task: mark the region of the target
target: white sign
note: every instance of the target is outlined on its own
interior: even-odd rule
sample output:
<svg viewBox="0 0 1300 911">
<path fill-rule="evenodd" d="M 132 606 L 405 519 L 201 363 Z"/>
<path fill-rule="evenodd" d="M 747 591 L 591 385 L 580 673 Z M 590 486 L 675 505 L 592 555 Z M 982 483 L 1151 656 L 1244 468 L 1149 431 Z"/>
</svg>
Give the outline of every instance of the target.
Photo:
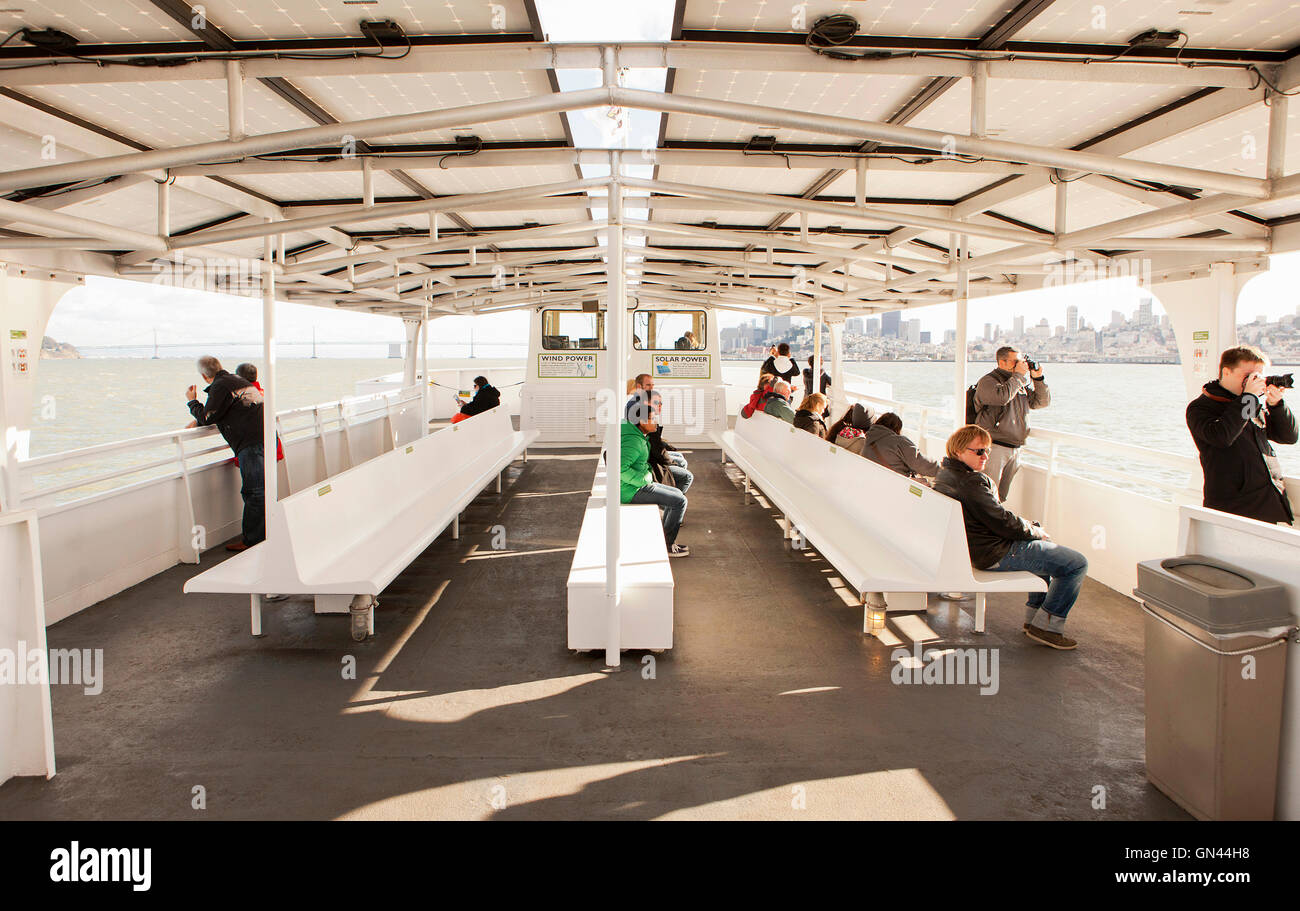
<svg viewBox="0 0 1300 911">
<path fill-rule="evenodd" d="M 595 378 L 597 374 L 596 354 L 592 353 L 540 353 L 538 365 L 538 378 Z"/>
<path fill-rule="evenodd" d="M 655 378 L 711 378 L 711 356 L 706 354 L 700 355 L 654 355 L 652 369 Z"/>
</svg>

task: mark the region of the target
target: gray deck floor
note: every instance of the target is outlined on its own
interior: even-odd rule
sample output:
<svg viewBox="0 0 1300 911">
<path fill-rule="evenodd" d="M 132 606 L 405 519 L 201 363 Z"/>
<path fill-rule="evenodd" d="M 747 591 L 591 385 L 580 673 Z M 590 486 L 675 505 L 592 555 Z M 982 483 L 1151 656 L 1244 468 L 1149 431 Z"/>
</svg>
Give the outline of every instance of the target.
<svg viewBox="0 0 1300 911">
<path fill-rule="evenodd" d="M 976 637 L 969 614 L 936 599 L 923 619 L 942 639 L 938 646 L 998 649 L 998 694 L 981 696 L 975 686 L 892 684 L 890 646 L 861 634 L 862 609 L 847 603 L 832 568 L 813 553 L 790 550 L 771 512 L 743 498 L 715 451 L 692 455 L 696 479 L 682 536 L 694 555 L 672 563 L 677 586 L 675 648 L 655 659 L 652 680 L 641 652 L 626 653 L 620 673 L 605 673 L 601 655 L 572 655 L 565 647 L 565 582 L 594 466 L 591 452 L 536 450 L 508 471 L 505 494 L 483 493 L 464 515 L 461 541 L 442 536 L 382 595 L 374 640 L 353 644 L 346 617 L 316 617 L 305 599 L 266 606 L 264 639 L 249 637 L 247 601 L 235 596 L 181 595 L 182 582 L 197 568 L 179 566 L 50 628 L 50 647 L 105 649 L 105 686 L 97 697 L 70 686 L 53 687 L 57 775 L 53 780 L 15 779 L 0 787 L 0 818 L 646 818 L 1189 818 L 1144 779 L 1141 615 L 1132 602 L 1089 580 L 1070 624 L 1081 648 L 1066 654 L 1035 645 L 1022 635 L 1021 596 L 989 596 L 989 634 Z M 490 528 L 504 525 L 507 550 L 493 551 Z M 345 656 L 356 658 L 357 679 L 343 679 Z M 206 810 L 192 809 L 194 787 L 204 788 Z M 1097 786 L 1105 789 L 1106 809 L 1093 809 Z"/>
</svg>

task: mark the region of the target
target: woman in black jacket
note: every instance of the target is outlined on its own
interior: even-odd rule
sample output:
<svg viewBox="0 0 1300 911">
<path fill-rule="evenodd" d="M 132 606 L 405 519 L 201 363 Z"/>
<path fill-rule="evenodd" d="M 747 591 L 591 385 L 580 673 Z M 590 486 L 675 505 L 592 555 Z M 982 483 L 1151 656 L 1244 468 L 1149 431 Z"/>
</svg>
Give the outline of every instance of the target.
<svg viewBox="0 0 1300 911">
<path fill-rule="evenodd" d="M 794 427 L 810 432 L 822 439 L 826 439 L 828 435 L 828 429 L 823 415 L 827 407 L 827 398 L 819 393 L 814 393 L 805 397 L 795 414 L 793 422 Z"/>
<path fill-rule="evenodd" d="M 461 407 L 459 414 L 453 419 L 453 423 L 484 412 L 500 405 L 500 392 L 495 387 L 491 386 L 486 378 L 478 375 L 474 380 L 474 395 L 472 399 Z"/>
<path fill-rule="evenodd" d="M 1202 394 L 1187 406 L 1186 423 L 1197 447 L 1204 476 L 1203 503 L 1205 507 L 1271 523 L 1293 524 L 1295 518 L 1282 481 L 1282 470 L 1270 441 L 1291 446 L 1300 438 L 1295 417 L 1283 399 L 1283 388 L 1267 384 L 1263 374 L 1269 362 L 1261 350 L 1252 346 L 1239 346 L 1223 351 L 1220 361 L 1220 379 L 1204 385 Z"/>
<path fill-rule="evenodd" d="M 1066 617 L 1077 600 L 1088 565 L 1086 557 L 1075 550 L 1053 542 L 1041 526 L 1021 518 L 1001 504 L 991 479 L 983 473 L 993 441 L 989 432 L 973 423 L 960 428 L 947 440 L 947 457 L 942 461 L 934 489 L 961 502 L 969 554 L 973 568 L 995 572 L 1028 571 L 1048 582 L 1048 592 L 1029 593 L 1024 629 L 1027 636 L 1044 645 L 1063 650 L 1074 649 L 1078 643 L 1063 634 Z"/>
</svg>

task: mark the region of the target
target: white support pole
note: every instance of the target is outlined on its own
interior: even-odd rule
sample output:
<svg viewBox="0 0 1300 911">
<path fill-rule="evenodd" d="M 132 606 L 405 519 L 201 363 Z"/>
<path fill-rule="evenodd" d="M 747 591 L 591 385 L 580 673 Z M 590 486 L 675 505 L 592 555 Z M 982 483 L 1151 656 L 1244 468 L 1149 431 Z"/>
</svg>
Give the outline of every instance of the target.
<svg viewBox="0 0 1300 911">
<path fill-rule="evenodd" d="M 367 156 L 362 158 L 362 190 L 363 204 L 366 208 L 370 208 L 374 206 L 374 179 L 372 163 L 372 159 Z"/>
<path fill-rule="evenodd" d="M 157 232 L 160 237 L 170 237 L 170 181 L 163 181 L 157 184 Z"/>
<path fill-rule="evenodd" d="M 439 239 L 439 213 L 435 211 L 429 214 L 430 230 L 430 238 L 431 242 L 437 242 Z"/>
<path fill-rule="evenodd" d="M 811 392 L 815 393 L 820 391 L 820 379 L 822 371 L 822 336 L 823 314 L 823 302 L 819 298 L 816 308 L 813 338 L 814 349 L 813 356 Z"/>
<path fill-rule="evenodd" d="M 1056 172 L 1055 199 L 1053 230 L 1058 238 L 1066 234 L 1067 230 L 1067 204 L 1068 184 L 1063 178 L 1063 172 Z"/>
<path fill-rule="evenodd" d="M 979 139 L 984 139 L 986 132 L 986 123 L 988 72 L 989 65 L 987 61 L 978 61 L 973 64 L 972 71 L 970 125 L 970 136 Z"/>
<path fill-rule="evenodd" d="M 428 352 L 429 309 L 426 301 L 421 327 L 422 373 L 423 390 L 422 399 L 422 436 L 428 435 L 429 431 L 431 386 L 429 369 Z"/>
<path fill-rule="evenodd" d="M 228 60 L 226 64 L 228 123 L 229 141 L 237 142 L 246 137 L 245 118 L 243 62 L 236 60 Z"/>
<path fill-rule="evenodd" d="M 1217 317 L 1216 336 L 1218 341 L 1218 352 L 1234 346 L 1237 342 L 1236 320 L 1237 312 L 1237 290 L 1235 266 L 1232 262 L 1217 262 L 1211 264 L 1211 274 L 1213 278 L 1217 302 Z M 1217 379 L 1217 364 L 1212 364 L 1212 378 Z M 1212 359 L 1217 355 L 1217 351 L 1211 351 Z"/>
<path fill-rule="evenodd" d="M 268 233 L 263 240 L 263 265 L 262 288 L 263 318 L 263 353 L 264 367 L 262 372 L 264 393 L 263 416 L 263 450 L 265 513 L 265 531 L 269 536 L 272 526 L 272 516 L 278 500 L 278 475 L 276 437 L 275 402 L 278 385 L 276 362 L 275 287 L 273 252 L 275 236 Z"/>
<path fill-rule="evenodd" d="M 949 234 L 949 251 L 951 260 L 957 262 L 958 276 L 958 284 L 956 304 L 956 333 L 954 343 L 954 427 L 959 427 L 965 424 L 965 396 L 967 369 L 968 293 L 965 248 L 966 237 L 962 236 L 960 248 L 956 234 Z"/>
<path fill-rule="evenodd" d="M 620 559 L 621 555 L 620 500 L 616 473 L 621 463 L 621 427 L 624 417 L 626 363 L 624 349 L 625 296 L 626 292 L 622 214 L 621 154 L 611 151 L 608 205 L 609 228 L 607 247 L 608 297 L 605 332 L 609 380 L 606 390 L 609 400 L 605 438 L 606 464 L 610 479 L 606 495 L 606 578 L 607 626 L 605 664 L 610 667 L 619 667 L 621 659 Z"/>
<path fill-rule="evenodd" d="M 836 419 L 849 404 L 845 394 L 846 382 L 843 354 L 843 336 L 845 325 L 843 321 L 830 323 L 832 353 L 831 374 L 832 378 L 831 395 L 831 403 L 832 419 Z"/>
<path fill-rule="evenodd" d="M 1268 95 L 1270 109 L 1266 175 L 1269 180 L 1278 180 L 1285 175 L 1285 167 L 1289 96 L 1274 92 Z"/>
<path fill-rule="evenodd" d="M 857 159 L 856 166 L 855 202 L 858 207 L 864 207 L 866 202 L 866 186 L 867 160 L 864 156 Z"/>
</svg>

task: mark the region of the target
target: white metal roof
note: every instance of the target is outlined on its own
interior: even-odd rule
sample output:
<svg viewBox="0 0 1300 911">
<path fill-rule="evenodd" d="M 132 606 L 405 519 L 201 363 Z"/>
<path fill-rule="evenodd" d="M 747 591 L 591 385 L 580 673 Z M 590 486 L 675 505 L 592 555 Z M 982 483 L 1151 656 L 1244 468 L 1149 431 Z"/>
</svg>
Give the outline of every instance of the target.
<svg viewBox="0 0 1300 911">
<path fill-rule="evenodd" d="M 1067 257 L 1140 256 L 1153 275 L 1300 248 L 1300 101 L 1300 2 L 1202 0 L 890 0 L 793 4 L 744 0 L 679 0 L 674 41 L 606 45 L 548 43 L 530 1 L 440 3 L 207 0 L 200 22 L 183 0 L 40 0 L 0 13 L 0 34 L 55 27 L 79 40 L 77 47 L 44 52 L 17 34 L 0 52 L 0 260 L 87 273 L 147 276 L 156 258 L 259 257 L 276 221 L 286 222 L 273 266 L 286 299 L 409 316 L 570 301 L 601 294 L 609 152 L 573 146 L 571 124 L 589 115 L 613 128 L 629 108 L 663 113 L 658 143 L 625 148 L 620 178 L 630 232 L 648 239 L 647 270 L 660 290 L 682 301 L 805 311 L 819 302 L 833 315 L 952 300 L 968 278 L 972 294 Z M 865 59 L 836 60 L 804 47 L 808 28 L 833 13 L 857 18 L 858 34 L 836 52 Z M 620 70 L 667 67 L 668 91 L 624 90 Z M 605 68 L 604 88 L 561 94 L 556 72 Z M 381 47 L 361 35 L 360 19 L 395 19 L 407 38 Z M 1181 32 L 1169 48 L 1130 47 L 1129 38 L 1150 29 Z M 946 259 L 950 244 L 964 235 L 963 269 Z M 798 284 L 795 267 L 813 271 L 815 283 Z"/>
</svg>

